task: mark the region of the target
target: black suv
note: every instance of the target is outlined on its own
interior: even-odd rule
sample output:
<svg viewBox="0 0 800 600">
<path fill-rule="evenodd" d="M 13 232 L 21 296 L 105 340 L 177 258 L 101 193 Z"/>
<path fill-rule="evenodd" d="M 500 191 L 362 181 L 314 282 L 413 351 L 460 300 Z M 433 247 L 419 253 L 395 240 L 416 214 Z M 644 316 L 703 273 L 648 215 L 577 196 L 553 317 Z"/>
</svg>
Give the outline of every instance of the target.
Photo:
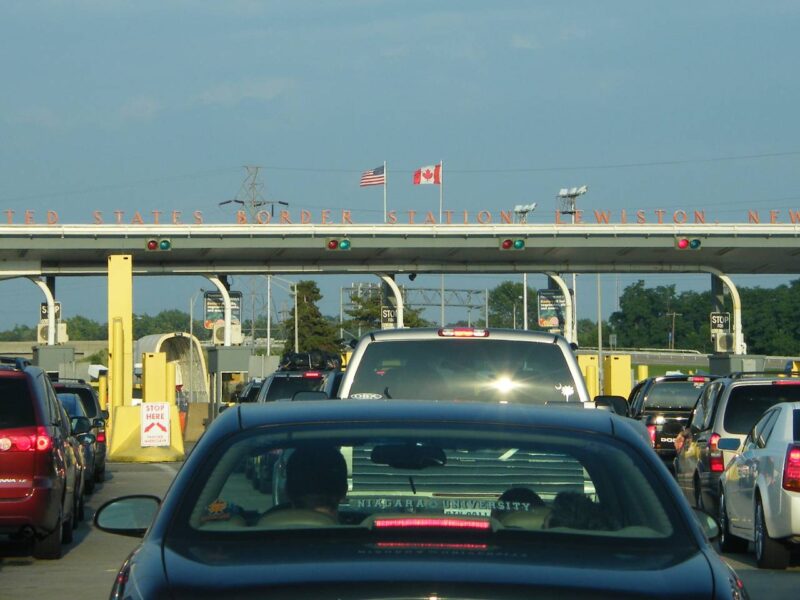
<svg viewBox="0 0 800 600">
<path fill-rule="evenodd" d="M 16 539 L 27 539 L 33 541 L 33 554 L 35 558 L 52 559 L 61 558 L 62 544 L 72 541 L 74 528 L 81 516 L 82 496 L 82 471 L 76 455 L 70 422 L 57 397 L 49 378 L 44 370 L 21 361 L 16 366 L 3 362 L 0 366 L 0 534 Z"/>
<path fill-rule="evenodd" d="M 675 439 L 687 425 L 697 400 L 704 386 L 718 377 L 711 375 L 670 374 L 666 375 L 650 377 L 641 381 L 634 387 L 629 396 L 629 416 L 643 422 L 649 433 L 651 444 L 657 453 L 671 468 L 675 453 Z"/>
<path fill-rule="evenodd" d="M 102 408 L 96 390 L 83 379 L 60 379 L 52 383 L 56 393 L 72 393 L 78 396 L 92 425 L 91 432 L 96 437 L 96 456 L 94 481 L 102 482 L 105 478 L 107 446 L 105 426 L 109 415 L 108 411 Z M 94 487 L 89 483 L 89 488 Z"/>
<path fill-rule="evenodd" d="M 800 401 L 800 378 L 788 376 L 784 373 L 748 373 L 740 372 L 719 378 L 706 385 L 697 402 L 688 426 L 676 439 L 675 446 L 677 451 L 674 466 L 676 478 L 684 494 L 696 507 L 717 516 L 720 490 L 720 476 L 731 459 L 740 452 L 742 442 L 765 411 L 776 404 L 788 401 Z M 736 443 L 729 441 L 723 444 L 727 449 L 720 448 L 720 440 L 729 438 L 738 441 L 739 450 L 727 450 Z"/>
</svg>

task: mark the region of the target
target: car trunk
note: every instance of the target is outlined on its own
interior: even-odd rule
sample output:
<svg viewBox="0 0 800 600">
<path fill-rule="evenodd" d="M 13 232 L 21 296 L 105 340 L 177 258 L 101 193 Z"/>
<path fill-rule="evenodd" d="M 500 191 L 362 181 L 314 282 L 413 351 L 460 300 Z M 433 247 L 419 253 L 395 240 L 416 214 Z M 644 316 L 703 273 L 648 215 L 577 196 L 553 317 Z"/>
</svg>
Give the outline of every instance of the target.
<svg viewBox="0 0 800 600">
<path fill-rule="evenodd" d="M 35 427 L 25 427 L 23 428 L 0 429 L 0 500 L 12 500 L 22 498 L 30 494 L 33 486 L 33 478 L 37 470 L 40 453 L 34 450 L 37 432 Z"/>
</svg>

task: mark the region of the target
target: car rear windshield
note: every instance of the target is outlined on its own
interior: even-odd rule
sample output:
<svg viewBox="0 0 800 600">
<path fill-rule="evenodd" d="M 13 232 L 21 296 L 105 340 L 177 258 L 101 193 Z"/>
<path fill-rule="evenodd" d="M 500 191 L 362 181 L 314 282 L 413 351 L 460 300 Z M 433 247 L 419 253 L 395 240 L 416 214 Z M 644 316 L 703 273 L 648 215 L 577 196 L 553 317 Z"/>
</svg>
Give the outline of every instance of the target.
<svg viewBox="0 0 800 600">
<path fill-rule="evenodd" d="M 84 409 L 86 416 L 93 418 L 98 417 L 98 410 L 95 398 L 90 390 L 82 387 L 66 387 L 56 386 L 56 390 L 59 394 L 64 393 L 72 393 L 78 396 Z"/>
<path fill-rule="evenodd" d="M 59 392 L 57 395 L 67 413 L 71 417 L 86 416 L 86 414 L 82 404 L 77 394 L 70 392 Z"/>
<path fill-rule="evenodd" d="M 285 399 L 292 399 L 295 393 L 302 391 L 320 391 L 324 390 L 325 379 L 321 376 L 317 377 L 304 377 L 300 375 L 296 376 L 277 376 L 273 377 L 267 388 L 266 392 L 262 397 L 262 401 L 273 401 Z"/>
<path fill-rule="evenodd" d="M 571 430 L 502 428 L 480 425 L 413 423 L 396 426 L 359 423 L 326 424 L 324 430 L 302 426 L 253 431 L 225 441 L 193 478 L 170 535 L 191 547 L 194 540 L 236 535 L 258 537 L 260 543 L 279 542 L 287 529 L 325 528 L 330 541 L 336 532 L 380 536 L 382 528 L 406 530 L 428 526 L 443 536 L 471 531 L 489 541 L 502 532 L 515 532 L 522 541 L 540 536 L 580 536 L 608 540 L 608 549 L 620 542 L 667 544 L 683 548 L 694 543 L 661 474 L 650 467 L 638 451 L 613 437 Z"/>
<path fill-rule="evenodd" d="M 0 382 L 0 429 L 23 427 L 36 425 L 36 417 L 31 394 L 26 380 L 19 378 L 2 378 Z"/>
<path fill-rule="evenodd" d="M 645 400 L 645 408 L 688 409 L 693 408 L 705 382 L 679 381 L 663 381 L 654 383 Z"/>
<path fill-rule="evenodd" d="M 763 385 L 742 385 L 732 389 L 726 406 L 723 426 L 727 432 L 737 434 L 747 434 L 762 414 L 770 407 L 781 402 L 787 402 L 800 401 L 800 385 L 793 385 L 765 384 Z"/>
<path fill-rule="evenodd" d="M 573 377 L 560 347 L 554 344 L 490 339 L 453 339 L 441 338 L 429 340 L 393 341 L 389 343 L 376 342 L 368 345 L 353 379 L 349 394 L 351 398 L 431 399 L 545 404 L 551 402 L 580 401 Z"/>
</svg>

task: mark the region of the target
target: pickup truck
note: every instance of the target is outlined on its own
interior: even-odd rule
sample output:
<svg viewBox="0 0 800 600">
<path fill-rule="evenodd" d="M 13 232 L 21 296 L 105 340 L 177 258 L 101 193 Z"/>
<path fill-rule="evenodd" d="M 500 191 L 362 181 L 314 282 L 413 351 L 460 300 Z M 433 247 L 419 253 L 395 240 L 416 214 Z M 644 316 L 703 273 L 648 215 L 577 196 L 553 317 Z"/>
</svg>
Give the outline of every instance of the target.
<svg viewBox="0 0 800 600">
<path fill-rule="evenodd" d="M 382 330 L 370 333 L 361 338 L 349 361 L 338 391 L 338 398 L 371 399 L 424 399 L 541 404 L 589 403 L 594 407 L 572 348 L 563 337 L 549 333 L 532 331 L 447 327 Z"/>
</svg>

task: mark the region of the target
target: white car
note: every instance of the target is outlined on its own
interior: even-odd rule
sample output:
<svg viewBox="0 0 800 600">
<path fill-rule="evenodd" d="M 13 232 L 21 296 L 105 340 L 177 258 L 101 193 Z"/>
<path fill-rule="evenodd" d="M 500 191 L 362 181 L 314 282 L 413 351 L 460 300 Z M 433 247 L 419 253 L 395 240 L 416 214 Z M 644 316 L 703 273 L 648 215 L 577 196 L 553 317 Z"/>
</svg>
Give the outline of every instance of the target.
<svg viewBox="0 0 800 600">
<path fill-rule="evenodd" d="M 744 441 L 740 454 L 735 456 L 727 466 L 720 480 L 719 520 L 721 529 L 720 546 L 724 552 L 746 552 L 749 540 L 753 542 L 758 566 L 762 568 L 787 568 L 793 546 L 800 545 L 800 402 L 783 402 L 771 407 L 762 415 Z M 738 445 L 738 439 L 722 438 L 718 444 L 721 449 L 737 449 L 729 446 Z"/>
</svg>

